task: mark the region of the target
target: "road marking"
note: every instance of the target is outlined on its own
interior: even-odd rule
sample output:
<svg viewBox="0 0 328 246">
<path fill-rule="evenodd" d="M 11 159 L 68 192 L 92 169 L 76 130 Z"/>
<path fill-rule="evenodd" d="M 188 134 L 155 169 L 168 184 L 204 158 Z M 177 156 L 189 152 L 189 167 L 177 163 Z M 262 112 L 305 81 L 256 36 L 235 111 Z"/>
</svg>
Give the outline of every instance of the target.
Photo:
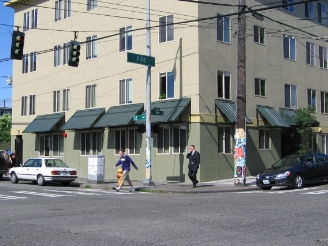
<svg viewBox="0 0 328 246">
<path fill-rule="evenodd" d="M 28 197 L 21 197 L 15 196 L 1 195 L 0 193 L 0 200 L 10 200 L 21 199 L 25 199 Z"/>
<path fill-rule="evenodd" d="M 41 196 L 48 197 L 53 197 L 51 198 L 58 197 L 71 196 L 73 195 L 63 195 L 59 194 L 43 193 L 36 192 L 26 191 L 12 191 L 12 192 L 20 194 L 31 195 Z"/>
<path fill-rule="evenodd" d="M 287 190 L 280 190 L 274 189 L 266 191 L 261 190 L 259 191 L 251 191 L 237 192 L 234 193 L 246 194 L 244 193 L 248 194 L 252 193 L 267 194 L 281 194 L 285 193 L 300 192 L 307 190 L 319 189 L 316 187 L 312 187 L 310 188 L 297 189 Z"/>
<path fill-rule="evenodd" d="M 101 194 L 93 193 L 82 192 L 76 191 L 69 191 L 55 190 L 43 189 L 46 191 L 52 192 L 63 193 L 77 195 L 99 195 Z"/>
<path fill-rule="evenodd" d="M 318 190 L 320 191 L 316 191 L 301 193 L 302 194 L 323 194 L 328 193 L 328 190 Z"/>
</svg>

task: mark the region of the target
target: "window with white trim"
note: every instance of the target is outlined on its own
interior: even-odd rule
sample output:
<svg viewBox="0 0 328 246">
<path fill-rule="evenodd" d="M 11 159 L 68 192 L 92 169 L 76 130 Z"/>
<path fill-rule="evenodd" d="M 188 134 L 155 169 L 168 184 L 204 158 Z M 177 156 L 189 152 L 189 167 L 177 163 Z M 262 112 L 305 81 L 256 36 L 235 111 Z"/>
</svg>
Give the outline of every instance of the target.
<svg viewBox="0 0 328 246">
<path fill-rule="evenodd" d="M 270 130 L 266 130 L 260 129 L 259 132 L 259 149 L 264 150 L 268 150 L 270 147 Z"/>
<path fill-rule="evenodd" d="M 314 110 L 315 112 L 316 110 L 316 102 L 317 104 L 316 100 L 317 102 L 316 97 L 316 90 L 312 89 L 308 89 L 307 92 L 308 106 L 311 106 Z"/>
<path fill-rule="evenodd" d="M 93 9 L 97 8 L 97 0 L 87 0 L 87 11 L 93 10 Z"/>
<path fill-rule="evenodd" d="M 141 145 L 142 139 L 142 134 L 140 133 L 138 133 L 138 129 L 130 129 L 128 130 L 129 134 L 129 145 L 128 150 L 129 148 L 129 154 L 140 154 Z"/>
<path fill-rule="evenodd" d="M 54 48 L 54 67 L 59 66 L 60 66 L 61 62 L 61 45 L 55 45 Z"/>
<path fill-rule="evenodd" d="M 28 67 L 29 61 L 29 54 L 25 54 L 24 56 L 23 54 L 22 63 L 22 74 L 27 73 L 28 73 L 29 69 L 29 65 Z"/>
<path fill-rule="evenodd" d="M 62 7 L 62 0 L 59 0 L 55 1 L 55 21 L 58 21 L 62 19 L 62 13 L 61 13 L 63 8 Z"/>
<path fill-rule="evenodd" d="M 119 44 L 119 51 L 121 52 L 129 50 L 133 49 L 132 48 L 132 34 L 131 29 L 132 31 L 132 26 L 126 26 L 128 27 L 124 27 L 120 28 L 119 33 L 120 31 Z"/>
<path fill-rule="evenodd" d="M 27 114 L 27 96 L 22 96 L 21 101 L 21 116 L 26 116 Z"/>
<path fill-rule="evenodd" d="M 92 133 L 92 142 L 91 151 L 91 155 L 101 155 L 102 153 L 103 139 L 102 135 L 103 136 L 101 131 L 95 131 L 93 132 Z"/>
<path fill-rule="evenodd" d="M 23 25 L 23 32 L 28 31 L 30 26 L 29 22 L 30 22 L 29 12 L 25 12 L 24 14 Z"/>
<path fill-rule="evenodd" d="M 317 134 L 316 133 L 312 133 L 309 138 L 310 138 L 309 145 L 310 149 L 312 149 L 312 153 L 314 152 L 318 152 L 317 136 Z"/>
<path fill-rule="evenodd" d="M 63 65 L 68 64 L 69 55 L 70 43 L 71 42 L 66 42 L 68 43 L 64 43 L 63 46 Z"/>
<path fill-rule="evenodd" d="M 217 71 L 218 95 L 219 98 L 229 99 L 231 98 L 230 87 L 231 75 L 229 72 Z"/>
<path fill-rule="evenodd" d="M 124 79 L 119 81 L 119 104 L 123 104 L 132 103 L 132 80 L 131 78 L 129 79 Z"/>
<path fill-rule="evenodd" d="M 225 43 L 229 43 L 231 42 L 230 39 L 231 34 L 230 27 L 230 17 L 224 16 L 220 16 L 222 15 L 217 14 L 217 41 L 220 41 Z"/>
<path fill-rule="evenodd" d="M 232 128 L 229 126 L 225 126 L 223 127 L 218 127 L 218 152 L 220 153 L 224 153 L 231 154 L 232 152 Z"/>
<path fill-rule="evenodd" d="M 164 154 L 171 152 L 169 151 L 170 135 L 170 127 L 168 126 L 159 126 L 159 131 L 157 134 L 157 153 L 166 153 Z"/>
<path fill-rule="evenodd" d="M 317 7 L 318 11 L 318 22 L 325 25 L 326 23 L 327 25 L 327 19 L 326 4 L 325 4 L 318 2 L 317 5 L 318 3 Z"/>
<path fill-rule="evenodd" d="M 87 61 L 89 59 L 96 58 L 97 56 L 97 35 L 93 35 L 86 38 L 86 57 Z"/>
<path fill-rule="evenodd" d="M 264 44 L 265 42 L 265 32 L 263 27 L 255 26 L 254 27 L 254 42 L 260 44 Z"/>
<path fill-rule="evenodd" d="M 255 94 L 256 96 L 260 96 L 265 97 L 266 95 L 266 84 L 264 79 L 255 78 Z"/>
<path fill-rule="evenodd" d="M 64 0 L 64 18 L 72 17 L 71 16 L 71 0 Z"/>
<path fill-rule="evenodd" d="M 53 112 L 59 112 L 60 110 L 60 91 L 53 91 Z"/>
<path fill-rule="evenodd" d="M 35 115 L 35 95 L 30 95 L 29 98 L 29 115 Z"/>
<path fill-rule="evenodd" d="M 40 135 L 39 138 L 39 155 L 42 156 L 50 156 L 50 135 Z"/>
<path fill-rule="evenodd" d="M 90 145 L 91 141 L 90 140 L 90 132 L 81 132 L 80 135 L 80 143 L 81 155 L 90 155 L 91 146 Z"/>
<path fill-rule="evenodd" d="M 174 73 L 175 72 L 168 72 L 164 73 L 160 73 L 159 76 L 159 99 L 163 99 L 174 98 L 174 90 L 175 92 L 174 83 L 175 78 Z"/>
<path fill-rule="evenodd" d="M 90 85 L 86 86 L 86 99 L 85 108 L 89 108 L 96 107 L 96 86 L 98 85 Z"/>
<path fill-rule="evenodd" d="M 174 40 L 174 19 L 173 15 L 167 15 L 169 16 L 164 16 L 159 18 L 159 43 L 162 43 Z"/>
<path fill-rule="evenodd" d="M 283 46 L 284 58 L 286 58 L 292 60 L 296 60 L 296 38 L 291 36 L 285 35 L 283 35 Z"/>
<path fill-rule="evenodd" d="M 321 113 L 328 113 L 328 92 L 325 92 L 321 91 Z"/>
<path fill-rule="evenodd" d="M 327 47 L 325 47 L 319 46 L 319 58 L 320 68 L 324 68 L 326 69 L 328 68 L 327 63 L 327 55 L 328 57 Z"/>
<path fill-rule="evenodd" d="M 187 129 L 186 125 L 181 125 L 179 126 L 173 126 L 173 153 L 186 153 L 187 141 Z"/>
<path fill-rule="evenodd" d="M 314 4 L 313 2 L 309 2 L 304 4 L 305 8 L 305 17 L 311 19 L 315 18 L 314 17 Z"/>
<path fill-rule="evenodd" d="M 70 97 L 70 89 L 63 89 L 63 111 L 68 111 L 70 108 L 70 103 L 69 105 Z"/>
<path fill-rule="evenodd" d="M 30 72 L 32 72 L 36 71 L 36 52 L 31 52 L 30 55 Z"/>
<path fill-rule="evenodd" d="M 285 107 L 288 108 L 296 109 L 297 107 L 297 86 L 295 85 L 291 85 L 285 84 Z"/>
<path fill-rule="evenodd" d="M 115 154 L 119 154 L 119 150 L 121 149 L 125 150 L 126 144 L 126 136 L 125 129 L 121 129 L 119 130 L 115 130 L 115 137 L 114 135 L 115 139 L 114 141 L 115 147 Z"/>
<path fill-rule="evenodd" d="M 312 65 L 315 66 L 315 45 L 314 43 L 306 42 L 306 62 L 308 65 Z"/>
<path fill-rule="evenodd" d="M 53 141 L 52 145 L 53 147 L 52 149 L 53 151 L 52 155 L 55 156 L 64 156 L 64 138 L 63 134 L 53 134 L 52 137 Z"/>
<path fill-rule="evenodd" d="M 284 6 L 283 8 L 291 12 L 295 12 L 295 7 L 294 5 L 290 5 L 288 6 Z M 294 3 L 294 0 L 282 0 L 282 4 L 290 4 Z"/>
<path fill-rule="evenodd" d="M 31 29 L 36 29 L 38 26 L 38 9 L 36 9 L 38 8 L 34 9 L 30 12 L 32 12 L 31 23 L 32 21 L 31 25 Z"/>
</svg>

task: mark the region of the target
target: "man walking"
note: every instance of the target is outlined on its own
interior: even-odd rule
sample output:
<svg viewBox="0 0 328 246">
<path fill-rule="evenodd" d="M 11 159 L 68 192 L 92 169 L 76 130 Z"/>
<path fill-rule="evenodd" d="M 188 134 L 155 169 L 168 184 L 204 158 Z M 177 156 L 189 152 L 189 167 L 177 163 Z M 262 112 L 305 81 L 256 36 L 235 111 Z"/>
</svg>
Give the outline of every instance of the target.
<svg viewBox="0 0 328 246">
<path fill-rule="evenodd" d="M 188 175 L 193 184 L 193 188 L 196 188 L 196 184 L 198 183 L 197 177 L 196 177 L 200 162 L 200 156 L 199 152 L 195 150 L 195 146 L 194 145 L 190 145 L 190 150 L 186 157 L 189 159 L 188 168 L 189 170 Z"/>
<path fill-rule="evenodd" d="M 128 180 L 127 181 L 131 187 L 129 190 L 131 192 L 135 191 L 135 190 L 131 181 L 129 177 L 130 167 L 131 163 L 138 172 L 138 168 L 130 157 L 126 155 L 125 154 L 123 149 L 119 150 L 120 158 L 118 162 L 113 166 L 114 168 L 120 165 L 122 165 L 123 175 L 122 174 L 122 179 L 120 183 L 117 187 L 114 187 L 114 189 L 118 192 L 119 192 L 124 181 L 124 180 Z"/>
</svg>

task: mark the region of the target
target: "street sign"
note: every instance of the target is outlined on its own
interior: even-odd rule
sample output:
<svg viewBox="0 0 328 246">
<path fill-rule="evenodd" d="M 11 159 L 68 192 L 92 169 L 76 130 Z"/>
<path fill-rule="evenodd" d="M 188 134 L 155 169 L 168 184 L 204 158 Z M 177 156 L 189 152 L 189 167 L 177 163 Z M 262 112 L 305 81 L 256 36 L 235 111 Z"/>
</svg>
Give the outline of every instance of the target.
<svg viewBox="0 0 328 246">
<path fill-rule="evenodd" d="M 151 110 L 151 114 L 154 115 L 164 115 L 164 111 L 160 111 L 159 108 L 153 108 L 155 109 Z"/>
<path fill-rule="evenodd" d="M 127 52 L 127 62 L 135 63 L 137 64 L 149 66 L 155 67 L 155 58 L 150 56 L 143 55 Z"/>
<path fill-rule="evenodd" d="M 146 120 L 146 115 L 144 114 L 140 115 L 134 115 L 133 118 L 134 121 L 142 120 Z"/>
<path fill-rule="evenodd" d="M 153 148 L 153 138 L 146 138 L 146 147 L 149 148 Z"/>
</svg>

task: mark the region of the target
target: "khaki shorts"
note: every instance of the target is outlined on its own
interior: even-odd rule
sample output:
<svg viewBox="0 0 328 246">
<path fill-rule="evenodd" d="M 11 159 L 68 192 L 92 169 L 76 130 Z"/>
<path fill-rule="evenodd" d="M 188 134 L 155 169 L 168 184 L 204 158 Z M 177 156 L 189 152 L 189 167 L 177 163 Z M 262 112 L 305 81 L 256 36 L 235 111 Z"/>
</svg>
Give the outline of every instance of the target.
<svg viewBox="0 0 328 246">
<path fill-rule="evenodd" d="M 126 170 L 123 171 L 122 180 L 130 181 L 129 174 L 130 171 Z"/>
</svg>

